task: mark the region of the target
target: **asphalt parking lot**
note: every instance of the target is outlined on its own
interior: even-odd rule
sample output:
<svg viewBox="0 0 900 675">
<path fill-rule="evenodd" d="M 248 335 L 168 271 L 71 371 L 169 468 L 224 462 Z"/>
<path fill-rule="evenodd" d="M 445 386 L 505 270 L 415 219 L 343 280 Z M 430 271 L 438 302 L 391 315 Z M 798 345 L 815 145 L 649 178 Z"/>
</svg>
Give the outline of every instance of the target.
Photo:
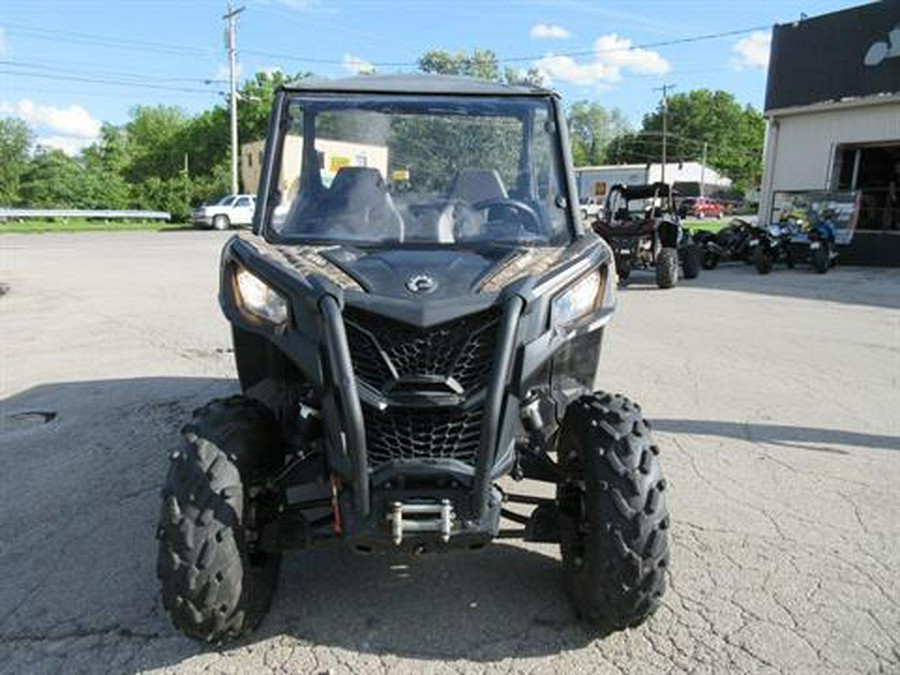
<svg viewBox="0 0 900 675">
<path fill-rule="evenodd" d="M 290 553 L 283 568 L 280 589 L 269 618 L 253 637 L 219 651 L 181 637 L 169 624 L 156 594 L 154 536 L 159 488 L 179 427 L 194 406 L 235 389 L 228 330 L 216 304 L 218 252 L 225 237 L 215 232 L 0 237 L 0 332 L 0 673 L 267 672 L 790 673 L 899 673 L 900 662 L 900 271 L 838 267 L 824 277 L 801 268 L 760 277 L 748 266 L 723 267 L 670 291 L 658 291 L 640 276 L 620 297 L 620 310 L 606 338 L 600 386 L 637 398 L 654 423 L 669 481 L 674 546 L 670 589 L 663 607 L 647 625 L 600 640 L 577 622 L 562 592 L 557 549 L 546 545 L 498 544 L 480 552 L 418 557 L 361 557 L 338 548 Z"/>
</svg>

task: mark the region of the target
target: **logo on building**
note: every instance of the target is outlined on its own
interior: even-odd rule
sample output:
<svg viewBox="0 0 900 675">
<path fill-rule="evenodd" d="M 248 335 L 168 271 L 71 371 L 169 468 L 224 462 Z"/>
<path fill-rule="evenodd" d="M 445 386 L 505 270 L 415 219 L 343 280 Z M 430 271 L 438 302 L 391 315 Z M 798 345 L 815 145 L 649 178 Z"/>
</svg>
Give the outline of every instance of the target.
<svg viewBox="0 0 900 675">
<path fill-rule="evenodd" d="M 887 41 L 877 41 L 870 46 L 864 58 L 864 62 L 866 66 L 873 67 L 877 66 L 887 59 L 900 57 L 900 25 L 898 25 L 887 35 Z"/>
</svg>

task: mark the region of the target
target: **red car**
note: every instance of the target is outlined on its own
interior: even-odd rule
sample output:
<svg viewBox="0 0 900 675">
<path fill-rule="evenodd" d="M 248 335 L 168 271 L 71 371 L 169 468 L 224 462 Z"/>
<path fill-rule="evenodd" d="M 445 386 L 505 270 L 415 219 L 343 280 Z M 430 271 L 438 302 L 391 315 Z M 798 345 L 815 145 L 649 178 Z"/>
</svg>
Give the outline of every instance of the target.
<svg viewBox="0 0 900 675">
<path fill-rule="evenodd" d="M 680 217 L 689 217 L 701 219 L 709 217 L 720 219 L 724 216 L 724 208 L 722 204 L 713 199 L 701 197 L 695 198 L 687 198 L 682 201 L 679 210 Z"/>
</svg>

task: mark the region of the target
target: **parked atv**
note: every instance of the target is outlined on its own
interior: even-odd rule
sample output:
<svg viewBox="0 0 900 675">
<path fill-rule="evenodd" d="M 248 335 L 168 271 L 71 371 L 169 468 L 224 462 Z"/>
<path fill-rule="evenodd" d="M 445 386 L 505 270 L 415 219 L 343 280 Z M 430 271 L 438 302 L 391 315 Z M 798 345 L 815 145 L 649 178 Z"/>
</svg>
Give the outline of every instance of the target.
<svg viewBox="0 0 900 675">
<path fill-rule="evenodd" d="M 700 252 L 689 231 L 685 230 L 675 212 L 672 190 L 666 182 L 649 185 L 616 185 L 611 188 L 607 198 L 604 220 L 595 221 L 594 228 L 612 248 L 620 283 L 627 284 L 632 269 L 655 269 L 657 285 L 661 288 L 670 288 L 676 285 L 681 266 L 685 280 L 699 276 L 701 263 Z"/>
<path fill-rule="evenodd" d="M 658 448 L 638 405 L 619 395 L 594 391 L 601 341 L 615 308 L 615 272 L 610 248 L 580 224 L 562 102 L 554 92 L 447 76 L 364 76 L 323 82 L 305 81 L 278 89 L 272 111 L 253 232 L 237 234 L 222 253 L 219 302 L 231 326 L 241 395 L 213 401 L 192 414 L 165 481 L 158 533 L 161 598 L 175 625 L 189 636 L 218 643 L 253 630 L 268 611 L 278 579 L 282 551 L 340 541 L 357 552 L 475 550 L 501 537 L 560 544 L 565 586 L 579 615 L 605 633 L 641 623 L 658 608 L 666 583 L 669 520 Z M 544 498 L 501 489 L 497 482 L 505 476 L 554 484 L 556 497 Z M 341 148 L 349 162 L 321 162 L 325 150 Z"/>
<path fill-rule="evenodd" d="M 738 261 L 751 262 L 750 250 L 751 224 L 739 218 L 735 218 L 726 226 L 715 232 L 700 230 L 693 233 L 694 240 L 701 251 L 701 266 L 707 270 L 712 270 L 722 261 Z"/>
<path fill-rule="evenodd" d="M 749 248 L 752 252 L 752 260 L 759 274 L 767 274 L 771 272 L 775 263 L 784 263 L 792 270 L 795 264 L 790 245 L 791 240 L 796 232 L 796 228 L 786 225 L 771 225 L 767 227 L 755 225 L 750 228 Z"/>
<path fill-rule="evenodd" d="M 836 262 L 838 256 L 835 241 L 835 228 L 827 217 L 825 219 L 817 221 L 810 226 L 808 233 L 810 261 L 815 271 L 820 274 L 826 273 Z"/>
</svg>

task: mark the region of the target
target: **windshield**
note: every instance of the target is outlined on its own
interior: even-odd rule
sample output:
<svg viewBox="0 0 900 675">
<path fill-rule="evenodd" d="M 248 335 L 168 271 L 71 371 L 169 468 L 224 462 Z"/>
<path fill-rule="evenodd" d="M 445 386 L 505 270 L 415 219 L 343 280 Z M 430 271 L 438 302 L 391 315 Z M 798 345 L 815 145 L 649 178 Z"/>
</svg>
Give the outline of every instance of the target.
<svg viewBox="0 0 900 675">
<path fill-rule="evenodd" d="M 230 206 L 236 197 L 233 196 L 225 196 L 216 203 L 216 205 L 225 206 Z"/>
<path fill-rule="evenodd" d="M 282 237 L 304 240 L 372 245 L 387 244 L 467 245 L 487 242 L 535 245 L 557 245 L 570 240 L 558 154 L 559 146 L 556 126 L 552 123 L 549 100 L 534 98 L 480 99 L 397 96 L 329 98 L 299 96 L 290 100 L 278 144 L 276 166 L 266 216 L 267 224 Z"/>
</svg>

